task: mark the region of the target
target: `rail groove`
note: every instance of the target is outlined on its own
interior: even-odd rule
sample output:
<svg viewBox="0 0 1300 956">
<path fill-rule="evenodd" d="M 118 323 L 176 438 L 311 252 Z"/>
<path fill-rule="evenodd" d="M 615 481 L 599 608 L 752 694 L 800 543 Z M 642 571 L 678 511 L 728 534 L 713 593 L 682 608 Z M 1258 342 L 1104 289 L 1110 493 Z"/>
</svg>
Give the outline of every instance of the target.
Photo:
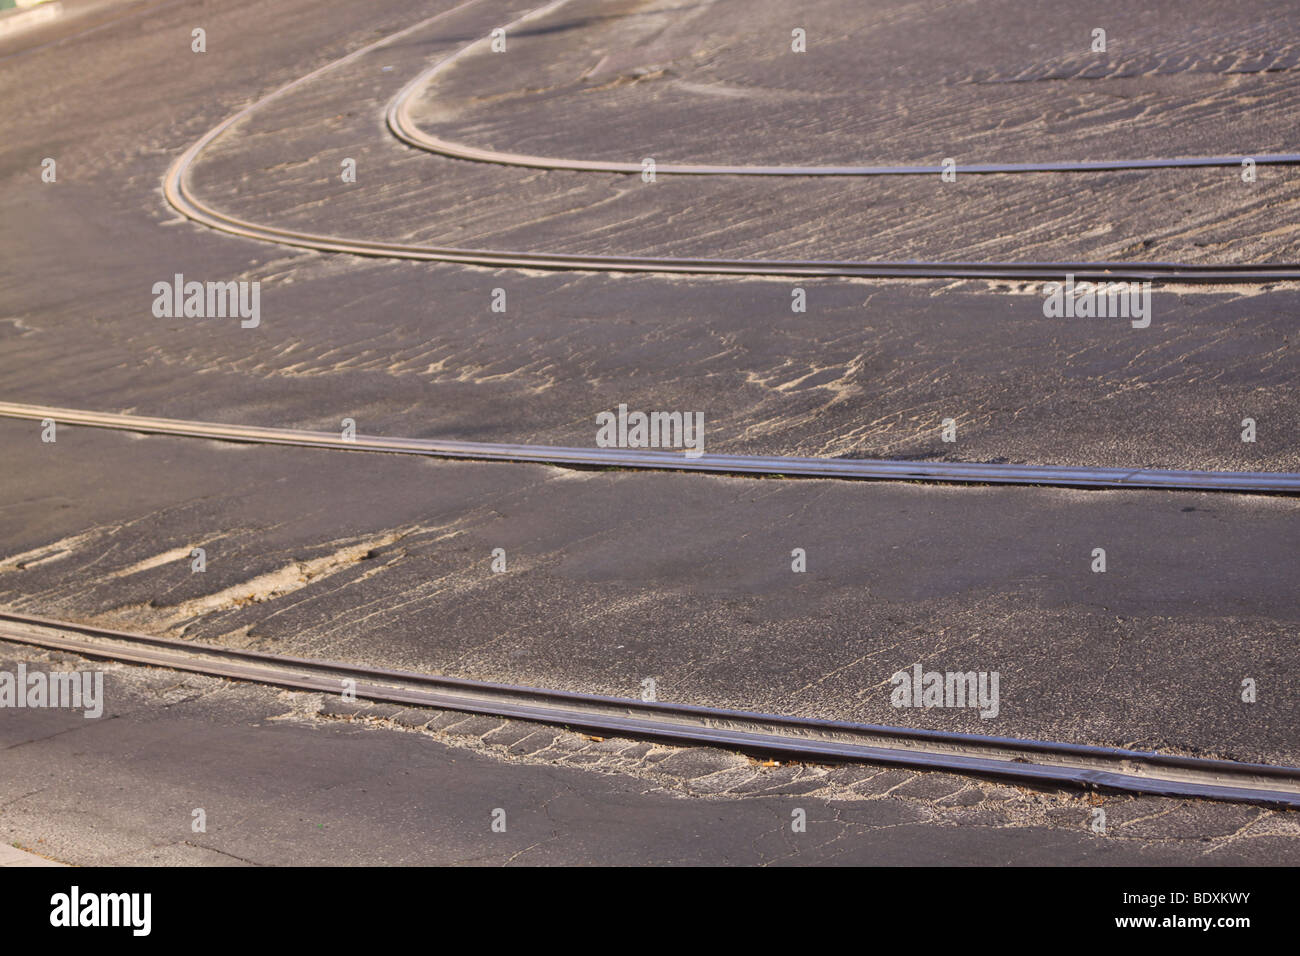
<svg viewBox="0 0 1300 956">
<path fill-rule="evenodd" d="M 1300 768 L 1245 763 L 1085 745 L 810 719 L 500 684 L 279 655 L 125 632 L 0 611 L 0 640 L 109 660 L 179 670 L 306 691 L 336 693 L 351 689 L 359 699 L 498 716 L 615 734 L 785 756 L 806 761 L 856 761 L 975 774 L 1025 782 L 1246 803 L 1283 808 L 1300 807 Z"/>
<path fill-rule="evenodd" d="M 834 479 L 868 479 L 939 483 L 1036 485 L 1083 488 L 1191 490 L 1273 494 L 1300 494 L 1300 472 L 1231 472 L 910 461 L 712 454 L 690 457 L 683 452 L 648 449 L 588 448 L 357 435 L 347 440 L 339 433 L 274 427 L 223 424 L 0 402 L 0 417 L 157 434 L 260 444 L 274 444 L 460 459 L 539 463 L 571 467 L 607 467 L 627 469 Z"/>
<path fill-rule="evenodd" d="M 178 157 L 166 174 L 163 191 L 170 205 L 191 220 L 232 235 L 299 248 L 371 257 L 444 262 L 486 267 L 618 272 L 789 277 L 942 278 L 1025 280 L 1062 278 L 1068 274 L 1083 280 L 1217 283 L 1264 282 L 1300 280 L 1300 263 L 1200 264 L 1161 262 L 1015 262 L 788 260 L 564 254 L 435 246 L 312 233 L 255 223 L 222 212 L 202 201 L 191 188 L 189 171 L 200 153 L 221 134 L 268 103 L 326 73 L 479 2 L 468 1 L 365 46 L 267 94 L 212 128 Z M 1237 157 L 1187 157 L 1183 158 L 1035 164 L 976 164 L 960 167 L 967 172 L 1004 172 L 1089 171 L 1240 163 Z M 818 167 L 772 167 L 766 172 L 750 167 L 692 167 L 667 165 L 656 171 L 692 173 L 787 175 L 893 175 L 932 172 L 933 167 L 845 167 L 835 174 Z M 409 82 L 385 110 L 392 130 L 409 143 L 452 155 L 458 149 L 461 158 L 500 161 L 480 151 L 433 139 L 413 128 L 405 107 L 417 84 Z M 584 166 L 583 162 L 531 157 L 551 168 L 607 168 L 616 172 L 632 172 L 616 164 Z M 1298 154 L 1268 154 L 1255 157 L 1257 163 L 1300 163 Z M 444 67 L 481 42 L 476 40 L 435 64 L 434 70 Z M 506 27 L 546 14 L 560 4 L 550 3 L 523 16 Z M 530 157 L 502 154 L 520 162 Z"/>
<path fill-rule="evenodd" d="M 440 60 L 414 77 L 390 102 L 385 114 L 390 131 L 408 145 L 450 158 L 526 168 L 640 175 L 643 170 L 642 163 L 539 156 L 477 147 L 439 137 L 419 128 L 411 116 L 411 103 L 417 93 L 464 56 L 489 43 L 490 37 L 482 37 Z M 1300 153 L 1263 153 L 1255 154 L 1156 158 L 1032 162 L 960 163 L 957 168 L 961 174 L 997 174 L 1128 171 L 1172 168 L 1239 167 L 1248 158 L 1258 165 L 1300 165 Z M 933 176 L 944 172 L 943 165 L 757 165 L 662 163 L 655 161 L 655 175 L 820 177 Z M 509 23 L 507 30 L 553 12 L 571 0 L 555 0 Z"/>
</svg>

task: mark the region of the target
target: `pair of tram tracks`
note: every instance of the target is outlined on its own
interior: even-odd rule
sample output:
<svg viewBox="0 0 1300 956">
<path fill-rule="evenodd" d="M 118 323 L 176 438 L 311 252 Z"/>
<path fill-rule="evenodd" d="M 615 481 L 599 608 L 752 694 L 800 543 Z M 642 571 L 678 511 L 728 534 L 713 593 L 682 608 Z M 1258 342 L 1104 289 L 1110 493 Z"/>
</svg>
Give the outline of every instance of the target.
<svg viewBox="0 0 1300 956">
<path fill-rule="evenodd" d="M 997 777 L 1022 782 L 1240 802 L 1283 808 L 1300 807 L 1300 769 L 1091 746 L 805 719 L 514 686 L 284 656 L 124 632 L 0 611 L 0 639 L 82 655 L 316 692 L 340 693 L 348 680 L 359 699 L 493 715 L 614 734 L 783 756 L 803 761 L 861 761 Z M 1300 475 L 1059 469 L 1023 466 L 888 462 L 709 455 L 694 459 L 666 452 L 551 447 L 363 436 L 347 439 L 336 433 L 218 424 L 0 402 L 0 417 L 212 440 L 465 459 L 534 462 L 565 466 L 601 466 L 837 478 L 861 478 L 1288 493 L 1300 491 Z"/>
<path fill-rule="evenodd" d="M 807 719 L 513 686 L 298 658 L 131 633 L 0 611 L 0 639 L 81 655 L 318 692 L 337 692 L 349 681 L 361 699 L 502 716 L 610 733 L 818 760 L 856 760 L 985 775 L 1025 782 L 1233 801 L 1288 808 L 1300 806 L 1300 768 L 1251 764 L 1114 748 Z M 1295 494 L 1300 488 L 1300 474 L 1190 471 L 721 455 L 687 456 L 654 450 L 561 448 L 548 446 L 366 436 L 155 418 L 0 402 L 0 416 L 185 437 L 469 459 L 756 475 Z M 842 276 L 882 278 L 1059 279 L 1217 283 L 1300 280 L 1300 263 L 1225 265 L 1154 262 L 925 262 L 773 260 L 560 254 L 434 246 L 300 232 L 240 219 L 209 206 L 195 194 L 189 180 L 193 163 L 216 138 L 272 101 L 325 74 L 479 2 L 469 0 L 340 58 L 268 94 L 209 130 L 173 163 L 164 182 L 165 197 L 179 212 L 200 224 L 246 238 L 327 252 L 494 267 L 762 276 Z M 410 80 L 384 112 L 392 134 L 412 146 L 455 159 L 545 169 L 640 174 L 641 164 L 552 158 L 480 149 L 430 135 L 415 126 L 409 105 L 416 92 L 486 39 L 465 46 Z M 1300 153 L 1155 159 L 962 165 L 962 174 L 1069 173 L 1219 166 L 1300 164 Z M 657 164 L 657 175 L 856 176 L 936 175 L 942 168 L 930 166 L 740 166 Z M 508 24 L 506 29 L 553 12 L 567 0 L 557 0 Z"/>
<path fill-rule="evenodd" d="M 248 221 L 218 210 L 197 196 L 190 182 L 191 167 L 214 140 L 273 101 L 333 70 L 481 1 L 468 1 L 363 47 L 273 91 L 212 128 L 176 159 L 165 177 L 164 192 L 171 206 L 193 221 L 244 238 L 319 251 L 406 260 L 447 262 L 486 267 L 614 272 L 789 277 L 926 278 L 1005 280 L 1059 280 L 1070 274 L 1079 280 L 1215 283 L 1257 283 L 1300 280 L 1300 263 L 1216 264 L 1160 262 L 1014 262 L 791 260 L 572 254 L 425 245 L 305 232 Z M 448 55 L 407 83 L 387 105 L 384 118 L 393 134 L 408 145 L 454 159 L 542 169 L 641 174 L 641 164 L 556 158 L 481 149 L 436 137 L 420 129 L 411 118 L 411 102 L 415 94 L 437 75 L 490 39 L 485 36 Z M 1025 163 L 979 163 L 960 166 L 962 173 L 986 175 L 1150 170 L 1160 168 L 1239 167 L 1245 158 L 1259 165 L 1300 165 L 1299 153 Z M 799 166 L 708 165 L 656 163 L 656 175 L 781 176 L 785 177 L 939 175 L 942 166 Z M 505 25 L 508 32 L 518 25 L 553 12 L 569 0 L 556 0 Z"/>
<path fill-rule="evenodd" d="M 777 755 L 806 762 L 859 761 L 987 776 L 1032 785 L 1055 785 L 1236 802 L 1279 808 L 1300 808 L 1300 768 L 1245 763 L 1114 748 L 792 717 L 485 682 L 281 655 L 126 632 L 0 611 L 0 639 L 89 658 L 159 667 L 301 691 L 337 694 L 347 689 L 361 700 L 512 718 L 608 734 L 722 748 L 762 755 Z"/>
</svg>

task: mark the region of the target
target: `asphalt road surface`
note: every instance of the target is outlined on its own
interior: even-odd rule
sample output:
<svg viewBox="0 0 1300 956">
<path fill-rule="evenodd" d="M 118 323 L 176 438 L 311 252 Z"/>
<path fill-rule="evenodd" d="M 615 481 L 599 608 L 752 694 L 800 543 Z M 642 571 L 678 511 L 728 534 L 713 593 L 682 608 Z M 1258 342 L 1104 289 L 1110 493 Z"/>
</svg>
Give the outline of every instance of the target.
<svg viewBox="0 0 1300 956">
<path fill-rule="evenodd" d="M 186 220 L 163 197 L 166 170 L 200 135 L 266 95 L 386 36 L 411 29 L 261 106 L 198 155 L 190 183 L 205 203 L 248 222 L 323 235 L 525 252 L 754 259 L 1300 262 L 1295 166 L 1225 167 L 997 176 L 962 174 L 962 164 L 1281 153 L 1294 150 L 1300 52 L 1290 3 L 886 3 L 572 0 L 534 18 L 521 0 L 255 0 L 66 3 L 61 18 L 0 34 L 0 401 L 336 432 L 349 417 L 364 434 L 594 447 L 597 414 L 615 408 L 703 412 L 708 452 L 1055 465 L 1298 472 L 1296 283 L 1154 284 L 1148 328 L 1117 318 L 1046 317 L 1041 282 L 768 278 L 486 268 L 330 254 L 234 237 Z M 0 609 L 212 643 L 542 687 L 634 697 L 648 677 L 665 701 L 1299 766 L 1300 509 L 1292 496 L 751 478 L 420 459 L 59 427 L 52 444 L 37 421 L 0 420 Z M 578 863 L 1296 863 L 1300 854 L 1296 814 L 1226 804 L 1032 789 L 935 772 L 762 763 L 725 751 L 592 739 L 542 725 L 372 707 L 198 677 L 109 665 L 107 718 L 0 708 L 0 837 L 53 859 L 79 864 Z M 655 177 L 465 162 L 404 145 L 385 126 L 385 106 L 414 76 L 481 39 L 411 96 L 420 129 L 473 148 L 620 163 L 958 165 L 955 182 L 928 177 Z M 895 707 L 890 677 L 919 663 L 925 670 L 999 673 L 998 710 Z M 157 315 L 155 284 L 259 281 L 259 319 Z M 62 658 L 6 643 L 2 666 L 54 667 Z M 213 824 L 201 839 L 188 830 L 191 808 L 208 807 Z M 808 833 L 789 831 L 794 807 L 807 808 Z M 499 806 L 513 821 L 505 834 L 487 825 Z M 1108 834 L 1089 827 L 1096 806 L 1108 810 Z"/>
</svg>

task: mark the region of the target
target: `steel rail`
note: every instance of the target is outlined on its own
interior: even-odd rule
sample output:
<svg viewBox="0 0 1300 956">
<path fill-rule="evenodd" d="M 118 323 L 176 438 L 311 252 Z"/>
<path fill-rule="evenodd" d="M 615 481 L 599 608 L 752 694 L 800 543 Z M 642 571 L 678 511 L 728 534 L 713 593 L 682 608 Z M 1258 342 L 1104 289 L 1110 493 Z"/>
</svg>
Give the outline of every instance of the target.
<svg viewBox="0 0 1300 956">
<path fill-rule="evenodd" d="M 358 699 L 511 718 L 614 734 L 784 756 L 807 761 L 859 761 L 995 777 L 1025 782 L 1238 802 L 1285 808 L 1300 807 L 1300 768 L 1247 763 L 1087 745 L 811 719 L 493 683 L 274 654 L 119 631 L 0 610 L 0 639 L 100 659 L 166 668 L 305 691 L 331 693 L 353 690 Z"/>
<path fill-rule="evenodd" d="M 713 454 L 688 457 L 685 453 L 652 449 L 590 448 L 357 435 L 347 440 L 339 433 L 272 427 L 213 423 L 0 402 L 0 417 L 38 421 L 48 419 L 62 424 L 246 443 L 271 444 L 460 459 L 539 463 L 565 467 L 608 467 L 639 470 L 678 471 L 813 478 L 864 479 L 971 484 L 1011 484 L 1086 488 L 1179 490 L 1277 494 L 1300 494 L 1300 473 L 1274 472 L 1236 472 L 1051 466 Z"/>
<path fill-rule="evenodd" d="M 1160 262 L 958 262 L 732 259 L 539 253 L 438 246 L 362 239 L 305 232 L 255 223 L 221 212 L 198 198 L 190 182 L 191 167 L 202 151 L 220 135 L 268 103 L 341 66 L 479 2 L 468 1 L 358 49 L 267 94 L 212 128 L 178 157 L 167 171 L 163 186 L 166 200 L 179 212 L 199 224 L 240 237 L 300 248 L 370 257 L 446 262 L 485 267 L 619 272 L 790 277 L 951 278 L 1021 280 L 1060 279 L 1068 275 L 1091 281 L 1263 282 L 1300 280 L 1300 263 L 1228 264 L 1191 264 Z M 525 16 L 539 16 L 556 5 L 550 4 Z"/>
<path fill-rule="evenodd" d="M 416 148 L 452 158 L 501 165 L 540 169 L 633 174 L 643 173 L 642 163 L 549 157 L 477 147 L 439 137 L 420 128 L 411 117 L 411 102 L 418 92 L 472 51 L 490 43 L 490 37 L 481 37 L 429 67 L 412 79 L 390 102 L 384 116 L 391 132 L 399 139 Z M 1166 158 L 958 164 L 956 170 L 962 174 L 1000 174 L 1125 171 L 1171 168 L 1216 167 L 1240 167 L 1247 158 L 1257 165 L 1300 165 L 1300 153 L 1267 153 L 1259 154 L 1204 156 Z M 855 177 L 938 175 L 946 170 L 942 165 L 751 165 L 662 163 L 655 161 L 655 175 L 819 177 L 826 176 Z M 503 27 L 507 32 L 530 20 L 550 14 L 570 0 L 556 0 L 521 17 Z"/>
</svg>

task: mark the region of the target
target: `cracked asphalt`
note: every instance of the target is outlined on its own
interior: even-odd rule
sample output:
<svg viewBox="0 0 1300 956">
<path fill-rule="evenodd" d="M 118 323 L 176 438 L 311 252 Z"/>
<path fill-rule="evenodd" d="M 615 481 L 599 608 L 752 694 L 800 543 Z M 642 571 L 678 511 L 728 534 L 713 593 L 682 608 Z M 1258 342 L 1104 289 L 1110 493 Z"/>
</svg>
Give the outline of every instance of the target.
<svg viewBox="0 0 1300 956">
<path fill-rule="evenodd" d="M 226 116 L 325 63 L 446 9 L 447 16 L 277 99 L 211 145 L 194 167 L 195 192 L 221 211 L 282 228 L 395 241 L 569 253 L 871 259 L 1297 261 L 1295 167 L 1262 167 L 1251 184 L 1235 168 L 1002 177 L 961 176 L 960 163 L 1293 151 L 1300 46 L 1288 39 L 1290 3 L 1035 3 L 809 3 L 574 0 L 510 33 L 507 53 L 472 52 L 417 93 L 415 119 L 428 132 L 474 146 L 573 158 L 733 163 L 959 163 L 958 178 L 748 180 L 545 171 L 452 160 L 404 146 L 383 125 L 384 104 L 417 73 L 536 4 L 497 0 L 279 0 L 72 3 L 64 21 L 0 37 L 0 338 L 1 400 L 219 422 L 333 430 L 350 417 L 365 434 L 593 446 L 596 413 L 615 407 L 703 410 L 709 452 L 1297 472 L 1295 284 L 1155 288 L 1152 324 L 1046 318 L 1034 283 L 761 279 L 487 269 L 323 254 L 239 239 L 194 225 L 167 206 L 160 184 L 173 159 Z M 48 445 L 37 422 L 0 421 L 0 606 L 11 611 L 292 654 L 627 697 L 653 676 L 661 700 L 1297 765 L 1300 514 L 1292 497 L 737 478 L 442 461 L 62 428 Z M 1292 864 L 1300 854 L 1294 815 L 1213 803 L 1089 795 L 875 767 L 760 766 L 737 754 L 588 738 L 532 725 L 365 707 L 201 678 L 110 666 L 110 718 L 0 709 L 0 837 L 74 864 L 340 863 L 452 863 Z M 1001 673 L 1000 714 L 891 706 L 890 675 L 913 666 Z M 260 281 L 262 322 L 154 317 L 152 287 L 180 272 L 188 279 Z M 63 658 L 0 644 L 0 659 L 50 663 Z M 188 830 L 191 809 L 215 806 L 202 839 Z M 1087 51 L 1093 26 L 1108 28 L 1109 53 Z M 808 30 L 809 53 L 788 52 L 794 26 Z M 1093 807 L 1107 809 L 1109 834 L 1089 830 Z M 192 27 L 207 29 L 208 52 L 190 52 Z M 512 821 L 503 835 L 487 826 L 496 806 Z M 807 290 L 808 312 L 790 312 L 793 287 Z M 41 182 L 42 158 L 57 159 L 57 183 Z M 807 833 L 790 832 L 794 808 L 807 809 Z M 342 159 L 357 160 L 357 182 L 340 182 Z M 190 573 L 193 547 L 206 549 L 206 571 Z M 957 421 L 958 441 L 941 441 L 942 419 Z"/>
</svg>

